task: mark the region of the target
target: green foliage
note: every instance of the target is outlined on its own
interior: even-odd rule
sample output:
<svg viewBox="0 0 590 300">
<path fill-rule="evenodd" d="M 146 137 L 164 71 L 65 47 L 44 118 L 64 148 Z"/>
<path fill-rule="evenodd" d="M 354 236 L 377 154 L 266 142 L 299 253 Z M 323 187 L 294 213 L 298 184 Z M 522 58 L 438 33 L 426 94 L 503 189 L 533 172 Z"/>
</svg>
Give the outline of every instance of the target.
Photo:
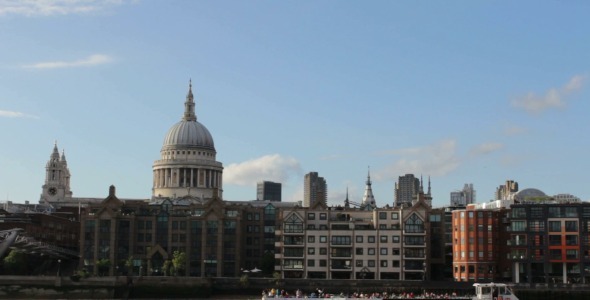
<svg viewBox="0 0 590 300">
<path fill-rule="evenodd" d="M 130 270 L 132 269 L 133 265 L 133 256 L 129 256 L 127 259 L 126 261 L 125 259 L 125 264 L 124 264 L 127 269 Z"/>
<path fill-rule="evenodd" d="M 104 259 L 100 259 L 96 262 L 96 266 L 98 270 L 98 274 L 101 276 L 103 276 L 107 274 L 111 263 L 109 259 L 103 258 Z"/>
<path fill-rule="evenodd" d="M 163 270 L 162 270 L 165 276 L 169 276 L 170 271 L 172 264 L 173 263 L 169 260 L 165 260 L 163 266 Z"/>
<path fill-rule="evenodd" d="M 279 285 L 281 281 L 282 277 L 281 279 L 281 273 L 277 272 L 274 272 L 273 275 L 273 279 L 277 285 Z"/>
<path fill-rule="evenodd" d="M 240 282 L 240 286 L 245 288 L 249 286 L 249 276 L 246 274 L 245 274 L 241 276 L 239 282 Z"/>
<path fill-rule="evenodd" d="M 173 256 L 172 263 L 174 267 L 175 275 L 179 275 L 177 274 L 183 275 L 187 260 L 186 253 L 178 251 L 174 251 Z"/>
<path fill-rule="evenodd" d="M 9 254 L 5 257 L 3 261 L 4 269 L 7 274 L 24 275 L 27 271 L 27 265 L 26 256 L 24 253 L 13 250 L 11 250 Z"/>
<path fill-rule="evenodd" d="M 77 275 L 78 275 L 82 278 L 87 278 L 91 275 L 90 274 L 86 269 L 80 269 L 82 270 L 78 270 Z"/>
</svg>

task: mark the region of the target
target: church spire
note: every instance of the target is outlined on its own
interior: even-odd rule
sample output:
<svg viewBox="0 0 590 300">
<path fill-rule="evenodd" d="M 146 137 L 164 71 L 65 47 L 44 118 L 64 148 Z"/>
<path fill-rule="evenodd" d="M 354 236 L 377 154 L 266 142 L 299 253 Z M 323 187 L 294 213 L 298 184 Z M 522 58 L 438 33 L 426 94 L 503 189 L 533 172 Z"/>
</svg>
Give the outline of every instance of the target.
<svg viewBox="0 0 590 300">
<path fill-rule="evenodd" d="M 376 207 L 376 203 L 373 194 L 371 185 L 370 174 L 370 169 L 369 169 L 367 177 L 366 185 L 361 208 L 367 210 L 371 210 L 375 208 Z"/>
<path fill-rule="evenodd" d="M 350 204 L 349 197 L 348 187 L 347 186 L 346 193 L 346 198 L 344 202 L 344 207 L 346 208 L 350 208 Z"/>
<path fill-rule="evenodd" d="M 65 151 L 66 150 L 62 149 L 62 153 L 61 158 L 60 160 L 65 164 L 67 164 L 65 153 Z"/>
<path fill-rule="evenodd" d="M 424 192 L 423 185 L 423 178 L 421 173 L 420 178 L 420 183 L 419 192 L 422 193 Z"/>
<path fill-rule="evenodd" d="M 431 193 L 431 187 L 430 174 L 428 177 L 428 195 L 432 194 Z"/>
<path fill-rule="evenodd" d="M 189 80 L 189 89 L 188 93 L 186 97 L 185 105 L 185 109 L 183 117 L 183 121 L 195 121 L 197 120 L 195 112 L 195 105 L 192 90 L 192 80 Z"/>
<path fill-rule="evenodd" d="M 53 151 L 51 155 L 51 160 L 54 161 L 59 161 L 60 156 L 59 153 L 58 147 L 57 145 L 57 141 L 55 141 Z"/>
</svg>

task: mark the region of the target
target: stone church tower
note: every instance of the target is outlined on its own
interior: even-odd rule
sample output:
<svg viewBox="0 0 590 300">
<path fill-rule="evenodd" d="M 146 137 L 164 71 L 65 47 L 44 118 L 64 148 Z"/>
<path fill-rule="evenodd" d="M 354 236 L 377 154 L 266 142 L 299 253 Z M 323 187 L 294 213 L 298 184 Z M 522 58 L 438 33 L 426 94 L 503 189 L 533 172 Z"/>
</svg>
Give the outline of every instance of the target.
<svg viewBox="0 0 590 300">
<path fill-rule="evenodd" d="M 60 156 L 56 142 L 54 148 L 49 160 L 46 165 L 46 174 L 44 184 L 42 187 L 42 193 L 40 199 L 40 203 L 52 203 L 65 201 L 72 198 L 72 193 L 70 189 L 70 175 L 64 151 L 61 156 Z"/>
</svg>

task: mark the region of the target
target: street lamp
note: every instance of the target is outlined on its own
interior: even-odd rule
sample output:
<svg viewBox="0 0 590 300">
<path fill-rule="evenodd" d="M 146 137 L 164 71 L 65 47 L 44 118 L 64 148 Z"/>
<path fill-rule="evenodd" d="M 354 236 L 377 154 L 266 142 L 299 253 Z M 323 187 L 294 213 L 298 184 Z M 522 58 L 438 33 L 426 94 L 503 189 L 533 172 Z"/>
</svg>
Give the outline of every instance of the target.
<svg viewBox="0 0 590 300">
<path fill-rule="evenodd" d="M 140 266 L 139 269 L 139 275 L 141 278 L 142 274 L 142 266 Z"/>
<path fill-rule="evenodd" d="M 59 277 L 61 274 L 61 259 L 58 259 L 58 265 L 57 276 Z"/>
<path fill-rule="evenodd" d="M 116 269 L 116 276 L 118 279 L 119 271 L 119 267 L 117 264 Z"/>
<path fill-rule="evenodd" d="M 426 262 L 423 262 L 423 281 L 427 280 L 426 279 L 427 271 L 427 266 Z"/>
</svg>

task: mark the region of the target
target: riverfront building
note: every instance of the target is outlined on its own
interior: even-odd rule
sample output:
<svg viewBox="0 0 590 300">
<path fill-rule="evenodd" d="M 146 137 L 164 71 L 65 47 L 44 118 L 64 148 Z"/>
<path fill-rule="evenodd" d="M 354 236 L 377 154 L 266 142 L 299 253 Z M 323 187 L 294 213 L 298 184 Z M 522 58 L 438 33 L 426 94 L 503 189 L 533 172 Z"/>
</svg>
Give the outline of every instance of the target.
<svg viewBox="0 0 590 300">
<path fill-rule="evenodd" d="M 505 254 L 507 250 L 505 245 L 500 241 L 506 241 L 508 237 L 504 225 L 502 222 L 507 212 L 507 208 L 491 209 L 476 209 L 476 206 L 471 205 L 466 208 L 452 211 L 453 265 L 453 276 L 456 281 L 469 281 L 473 282 L 510 280 L 510 276 Z"/>
<path fill-rule="evenodd" d="M 428 279 L 428 254 L 430 249 L 429 236 L 430 224 L 428 216 L 431 208 L 421 199 L 411 206 L 375 208 L 369 211 L 360 209 L 336 208 L 329 208 L 320 202 L 311 207 L 299 207 L 282 209 L 278 220 L 279 226 L 276 231 L 275 256 L 277 263 L 275 270 L 280 273 L 282 278 L 366 279 L 423 280 Z"/>
<path fill-rule="evenodd" d="M 550 199 L 543 201 L 525 201 L 513 205 L 509 217 L 508 261 L 510 261 L 514 283 L 586 283 L 590 282 L 590 227 L 590 203 L 561 203 Z"/>
</svg>

